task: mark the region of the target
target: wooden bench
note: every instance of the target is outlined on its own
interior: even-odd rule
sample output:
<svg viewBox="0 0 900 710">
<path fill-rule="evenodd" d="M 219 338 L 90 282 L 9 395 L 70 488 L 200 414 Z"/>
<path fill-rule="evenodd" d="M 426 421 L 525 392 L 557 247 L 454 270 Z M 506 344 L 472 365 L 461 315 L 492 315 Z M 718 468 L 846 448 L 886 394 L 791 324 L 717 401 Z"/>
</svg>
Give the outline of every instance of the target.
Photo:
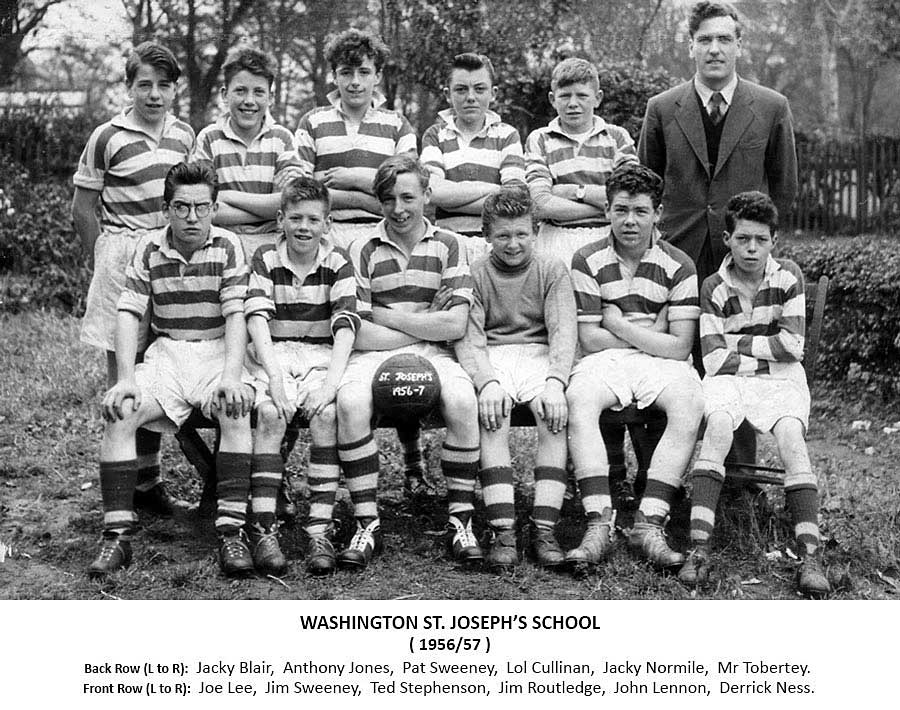
<svg viewBox="0 0 900 710">
<path fill-rule="evenodd" d="M 201 475 L 204 482 L 200 508 L 209 509 L 215 508 L 216 490 L 215 455 L 197 430 L 215 428 L 215 423 L 196 411 L 178 434 L 179 442 L 186 457 Z M 817 283 L 806 285 L 807 324 L 803 364 L 810 388 L 814 382 L 815 366 L 821 333 L 829 280 L 827 276 L 821 276 Z M 754 462 L 735 462 L 727 461 L 728 479 L 744 482 L 779 485 L 783 483 L 784 468 L 759 465 Z M 600 417 L 600 424 L 623 425 L 656 425 L 660 428 L 664 426 L 665 413 L 653 407 L 641 410 L 633 405 L 619 411 L 605 410 Z M 282 447 L 282 455 L 286 461 L 295 444 L 301 430 L 308 427 L 308 422 L 299 412 L 289 425 Z M 512 427 L 535 426 L 531 411 L 525 404 L 514 407 L 511 416 Z M 419 422 L 423 429 L 443 428 L 444 424 L 439 413 L 434 411 Z M 375 428 L 396 428 L 399 423 L 387 417 L 377 417 Z M 656 442 L 649 442 L 648 456 L 652 454 Z"/>
</svg>

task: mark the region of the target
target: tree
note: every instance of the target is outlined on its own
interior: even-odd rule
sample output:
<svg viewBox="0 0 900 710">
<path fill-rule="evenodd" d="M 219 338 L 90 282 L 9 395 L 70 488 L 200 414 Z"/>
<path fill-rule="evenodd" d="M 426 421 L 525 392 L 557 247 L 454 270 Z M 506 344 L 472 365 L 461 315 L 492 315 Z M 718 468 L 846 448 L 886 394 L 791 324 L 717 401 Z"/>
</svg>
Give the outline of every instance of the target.
<svg viewBox="0 0 900 710">
<path fill-rule="evenodd" d="M 23 40 L 38 29 L 50 7 L 61 3 L 64 0 L 3 0 L 0 4 L 0 85 L 7 85 L 13 82 L 14 72 L 21 59 L 29 53 L 30 49 L 22 50 Z"/>
</svg>

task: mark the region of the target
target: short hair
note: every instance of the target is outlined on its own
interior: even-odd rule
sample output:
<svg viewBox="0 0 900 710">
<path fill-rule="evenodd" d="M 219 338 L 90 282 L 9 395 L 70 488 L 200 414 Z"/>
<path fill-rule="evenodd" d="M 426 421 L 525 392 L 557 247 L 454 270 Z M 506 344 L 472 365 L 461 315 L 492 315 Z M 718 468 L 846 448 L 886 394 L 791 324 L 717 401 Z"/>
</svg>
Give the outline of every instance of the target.
<svg viewBox="0 0 900 710">
<path fill-rule="evenodd" d="M 417 177 L 423 191 L 429 186 L 429 172 L 416 157 L 408 153 L 402 153 L 388 158 L 378 167 L 373 183 L 373 190 L 377 199 L 382 202 L 388 198 L 388 193 L 395 186 L 398 176 L 405 173 L 412 173 Z"/>
<path fill-rule="evenodd" d="M 551 90 L 555 91 L 556 89 L 580 82 L 590 82 L 595 90 L 599 90 L 599 76 L 596 67 L 590 62 L 582 58 L 570 57 L 558 63 L 554 68 L 551 75 Z"/>
<path fill-rule="evenodd" d="M 608 204 L 612 204 L 614 198 L 617 193 L 622 192 L 635 196 L 645 194 L 650 196 L 653 207 L 657 208 L 661 203 L 663 188 L 663 180 L 658 174 L 645 166 L 633 162 L 622 165 L 615 169 L 605 183 Z"/>
<path fill-rule="evenodd" d="M 527 216 L 531 218 L 532 228 L 536 233 L 539 224 L 528 189 L 523 186 L 513 185 L 503 187 L 498 191 L 488 195 L 484 201 L 482 212 L 482 234 L 486 238 L 491 235 L 494 223 L 498 218 L 505 219 L 514 219 Z"/>
<path fill-rule="evenodd" d="M 747 220 L 767 225 L 772 235 L 776 232 L 779 221 L 778 211 L 772 199 L 764 193 L 757 191 L 748 191 L 733 195 L 727 203 L 724 217 L 726 230 L 732 234 L 739 219 Z"/>
<path fill-rule="evenodd" d="M 177 61 L 173 53 L 166 47 L 155 41 L 145 41 L 134 48 L 127 58 L 125 67 L 126 85 L 130 87 L 134 80 L 141 65 L 147 64 L 153 67 L 173 83 L 177 81 L 181 74 Z"/>
<path fill-rule="evenodd" d="M 299 176 L 288 181 L 281 192 L 281 210 L 285 212 L 291 205 L 307 201 L 316 201 L 322 203 L 327 217 L 331 206 L 330 194 L 328 188 L 320 181 L 307 176 Z"/>
<path fill-rule="evenodd" d="M 736 25 L 736 37 L 741 38 L 741 24 L 736 10 L 730 3 L 720 2 L 711 2 L 703 1 L 695 4 L 692 8 L 688 23 L 689 35 L 692 39 L 700 26 L 705 20 L 718 17 L 729 17 L 733 19 Z"/>
<path fill-rule="evenodd" d="M 457 54 L 454 58 L 453 57 L 447 79 L 449 85 L 453 71 L 458 69 L 473 72 L 482 69 L 486 69 L 492 85 L 494 81 L 494 70 L 491 61 L 486 55 L 469 52 Z"/>
<path fill-rule="evenodd" d="M 254 75 L 264 77 L 268 82 L 270 89 L 275 80 L 274 61 L 270 55 L 254 47 L 245 46 L 232 49 L 228 54 L 222 68 L 226 88 L 237 73 L 245 70 Z"/>
<path fill-rule="evenodd" d="M 210 187 L 212 201 L 215 202 L 219 191 L 219 187 L 215 169 L 211 161 L 201 160 L 177 163 L 168 170 L 164 182 L 163 201 L 166 205 L 170 204 L 178 187 L 189 185 L 206 185 Z"/>
<path fill-rule="evenodd" d="M 381 71 L 390 53 L 389 49 L 379 37 L 371 33 L 351 28 L 334 37 L 327 45 L 324 52 L 333 72 L 338 66 L 343 65 L 354 67 L 361 66 L 366 58 L 371 58 L 377 72 Z"/>
</svg>

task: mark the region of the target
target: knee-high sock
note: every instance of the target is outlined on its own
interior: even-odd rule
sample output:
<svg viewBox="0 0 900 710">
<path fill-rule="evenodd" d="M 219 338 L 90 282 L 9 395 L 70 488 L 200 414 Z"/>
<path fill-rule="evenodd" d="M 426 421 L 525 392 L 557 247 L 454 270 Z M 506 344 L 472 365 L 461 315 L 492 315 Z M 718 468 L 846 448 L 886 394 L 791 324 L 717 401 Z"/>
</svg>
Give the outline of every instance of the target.
<svg viewBox="0 0 900 710">
<path fill-rule="evenodd" d="M 601 514 L 604 509 L 612 507 L 609 484 L 609 466 L 575 468 L 575 477 L 578 484 L 584 510 L 588 514 L 594 513 Z"/>
<path fill-rule="evenodd" d="M 378 449 L 371 432 L 358 441 L 338 445 L 338 453 L 340 462 L 345 474 L 345 479 L 354 509 L 354 517 L 359 518 L 378 518 L 377 505 L 377 488 L 379 469 Z"/>
<path fill-rule="evenodd" d="M 246 514 L 250 489 L 251 467 L 251 454 L 247 453 L 227 452 L 219 451 L 216 456 L 216 468 L 218 480 L 217 492 L 218 496 L 217 514 L 215 524 L 217 532 L 230 532 L 243 526 L 246 521 Z"/>
<path fill-rule="evenodd" d="M 785 501 L 791 515 L 795 535 L 801 555 L 813 554 L 819 546 L 820 536 L 818 525 L 818 499 L 817 480 L 815 474 L 808 472 L 788 473 L 785 478 Z"/>
<path fill-rule="evenodd" d="M 251 458 L 251 522 L 265 529 L 272 527 L 275 523 L 275 517 L 277 498 L 284 470 L 284 461 L 281 454 L 253 454 Z"/>
<path fill-rule="evenodd" d="M 160 474 L 161 470 L 160 459 L 161 433 L 139 428 L 136 433 L 137 473 L 137 489 L 143 491 L 149 490 L 160 483 Z"/>
<path fill-rule="evenodd" d="M 693 544 L 707 544 L 714 528 L 716 507 L 724 480 L 725 466 L 706 460 L 698 460 L 691 476 L 692 483 L 690 525 L 690 539 Z"/>
<path fill-rule="evenodd" d="M 324 534 L 332 524 L 333 510 L 336 492 L 338 487 L 340 468 L 337 448 L 333 446 L 318 447 L 313 445 L 310 449 L 310 460 L 308 472 L 308 482 L 310 493 L 310 508 L 306 531 L 311 535 Z"/>
<path fill-rule="evenodd" d="M 480 476 L 483 496 L 489 525 L 497 529 L 509 529 L 514 527 L 515 521 L 514 496 L 514 481 L 513 468 L 506 466 L 498 466 L 480 470 Z"/>
<path fill-rule="evenodd" d="M 534 493 L 534 504 L 532 514 L 532 519 L 536 525 L 552 527 L 558 522 L 565 492 L 566 482 L 566 471 L 562 468 L 547 466 L 536 466 L 534 471 L 535 488 Z"/>
<path fill-rule="evenodd" d="M 132 533 L 138 521 L 133 510 L 133 498 L 137 477 L 137 459 L 125 460 L 127 461 L 100 462 L 100 475 L 101 489 L 104 509 L 103 528 L 105 533 L 113 533 L 123 535 L 128 535 Z"/>
<path fill-rule="evenodd" d="M 448 492 L 448 505 L 450 515 L 471 514 L 474 508 L 474 491 L 479 464 L 480 447 L 465 448 L 449 445 L 445 442 L 442 447 L 441 462 L 441 469 L 446 481 Z"/>
</svg>

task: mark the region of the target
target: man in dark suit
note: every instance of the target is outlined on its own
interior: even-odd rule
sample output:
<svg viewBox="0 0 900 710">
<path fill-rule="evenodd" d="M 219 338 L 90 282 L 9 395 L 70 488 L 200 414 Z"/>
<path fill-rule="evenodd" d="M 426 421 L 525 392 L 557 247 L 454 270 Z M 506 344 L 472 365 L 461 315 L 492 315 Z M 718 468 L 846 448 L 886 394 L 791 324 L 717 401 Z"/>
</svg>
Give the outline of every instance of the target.
<svg viewBox="0 0 900 710">
<path fill-rule="evenodd" d="M 779 93 L 740 78 L 736 72 L 736 62 L 741 53 L 741 27 L 735 9 L 725 2 L 700 2 L 693 6 L 689 21 L 690 53 L 696 67 L 694 78 L 649 99 L 638 145 L 639 160 L 664 178 L 663 211 L 659 226 L 666 239 L 690 256 L 696 263 L 699 283 L 717 271 L 727 250 L 723 240 L 725 205 L 734 194 L 754 189 L 770 194 L 784 220 L 797 191 L 797 165 L 791 114 L 787 99 Z M 755 462 L 755 434 L 743 424 L 734 440 L 733 459 L 744 462 Z M 698 340 L 694 350 L 695 365 L 703 373 Z"/>
</svg>

